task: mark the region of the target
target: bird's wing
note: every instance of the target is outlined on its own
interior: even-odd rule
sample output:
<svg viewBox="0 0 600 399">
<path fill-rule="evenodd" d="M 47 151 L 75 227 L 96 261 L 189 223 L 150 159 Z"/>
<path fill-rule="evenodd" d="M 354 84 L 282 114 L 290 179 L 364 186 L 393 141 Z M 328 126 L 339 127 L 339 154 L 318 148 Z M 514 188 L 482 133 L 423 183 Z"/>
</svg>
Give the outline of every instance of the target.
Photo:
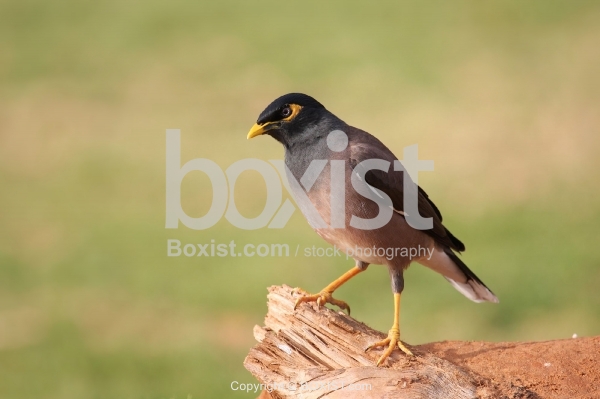
<svg viewBox="0 0 600 399">
<path fill-rule="evenodd" d="M 382 191 L 390 197 L 395 211 L 404 217 L 404 199 L 405 191 L 404 183 L 405 173 L 401 171 L 394 171 L 393 162 L 398 160 L 393 153 L 382 143 L 378 139 L 366 132 L 353 128 L 349 133 L 349 140 L 351 155 L 351 162 L 353 169 L 361 162 L 368 159 L 382 159 L 390 162 L 390 170 L 386 172 L 375 169 L 369 170 L 365 175 L 365 181 L 371 186 Z M 412 184 L 407 187 L 408 191 L 417 187 L 418 207 L 420 216 L 424 218 L 432 218 L 433 228 L 423 231 L 430 236 L 438 243 L 460 252 L 465 250 L 464 244 L 450 233 L 443 225 L 441 212 L 421 187 Z M 411 177 L 406 173 L 407 179 Z"/>
</svg>

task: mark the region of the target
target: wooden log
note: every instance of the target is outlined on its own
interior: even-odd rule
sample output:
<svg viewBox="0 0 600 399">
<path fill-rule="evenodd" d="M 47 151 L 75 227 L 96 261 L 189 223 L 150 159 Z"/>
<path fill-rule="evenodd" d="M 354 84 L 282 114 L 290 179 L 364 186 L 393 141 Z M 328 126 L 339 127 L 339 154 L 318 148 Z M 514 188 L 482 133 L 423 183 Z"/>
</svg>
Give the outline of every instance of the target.
<svg viewBox="0 0 600 399">
<path fill-rule="evenodd" d="M 385 338 L 386 334 L 372 329 L 342 312 L 317 307 L 314 303 L 300 305 L 297 310 L 293 309 L 295 298 L 290 286 L 274 286 L 269 288 L 268 309 L 264 327 L 255 326 L 254 335 L 259 343 L 251 349 L 244 362 L 245 367 L 264 385 L 265 390 L 260 399 L 301 398 L 305 399 L 330 398 L 428 398 L 432 399 L 465 398 L 517 398 L 564 397 L 594 397 L 600 378 L 596 369 L 600 358 L 600 338 L 588 339 L 586 353 L 593 352 L 587 360 L 591 366 L 588 377 L 573 383 L 583 396 L 566 386 L 549 386 L 548 390 L 541 389 L 545 386 L 527 381 L 527 370 L 515 376 L 513 360 L 503 359 L 506 365 L 502 370 L 509 375 L 498 375 L 498 368 L 490 366 L 500 354 L 519 347 L 527 369 L 533 363 L 526 356 L 535 357 L 538 351 L 527 344 L 464 343 L 459 342 L 439 343 L 416 346 L 407 345 L 416 356 L 410 357 L 396 350 L 381 368 L 374 365 L 384 349 L 376 349 L 366 353 L 365 348 L 372 343 Z M 532 371 L 544 373 L 552 371 L 540 356 L 540 364 Z M 485 367 L 477 363 L 478 358 L 485 360 Z M 566 381 L 559 373 L 554 376 L 559 380 Z M 557 392 L 557 396 L 546 396 L 548 392 Z M 538 395 L 536 389 L 543 391 L 545 396 Z M 564 344 L 556 344 L 559 349 Z M 548 343 L 532 343 L 542 345 Z"/>
<path fill-rule="evenodd" d="M 265 386 L 273 389 L 271 396 L 275 398 L 339 398 L 390 397 L 423 398 L 474 398 L 477 390 L 476 382 L 467 373 L 448 362 L 413 347 L 409 347 L 417 356 L 408 357 L 396 350 L 389 358 L 387 367 L 374 367 L 382 349 L 365 352 L 365 348 L 371 343 L 383 339 L 386 335 L 367 326 L 342 313 L 326 308 L 317 309 L 315 304 L 303 304 L 294 312 L 291 287 L 270 287 L 268 297 L 268 313 L 265 320 L 265 327 L 255 326 L 255 337 L 260 343 L 251 350 L 244 363 L 246 368 Z"/>
</svg>

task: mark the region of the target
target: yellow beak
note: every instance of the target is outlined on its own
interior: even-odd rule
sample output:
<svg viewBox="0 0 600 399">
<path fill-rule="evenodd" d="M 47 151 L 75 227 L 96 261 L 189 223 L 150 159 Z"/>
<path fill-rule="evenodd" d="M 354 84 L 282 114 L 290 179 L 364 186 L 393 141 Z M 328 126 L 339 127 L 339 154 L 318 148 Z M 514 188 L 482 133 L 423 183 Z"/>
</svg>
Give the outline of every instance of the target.
<svg viewBox="0 0 600 399">
<path fill-rule="evenodd" d="M 274 127 L 271 123 L 266 123 L 262 125 L 256 124 L 254 124 L 250 130 L 247 136 L 247 140 L 252 138 L 263 134 Z"/>
</svg>

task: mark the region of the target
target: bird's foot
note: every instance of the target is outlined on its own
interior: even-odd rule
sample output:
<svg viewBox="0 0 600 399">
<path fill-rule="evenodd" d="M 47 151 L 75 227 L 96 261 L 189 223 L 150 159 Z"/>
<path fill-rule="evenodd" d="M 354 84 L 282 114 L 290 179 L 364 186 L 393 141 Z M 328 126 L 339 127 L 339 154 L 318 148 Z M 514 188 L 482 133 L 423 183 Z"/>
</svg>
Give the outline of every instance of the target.
<svg viewBox="0 0 600 399">
<path fill-rule="evenodd" d="M 332 297 L 332 292 L 324 291 L 324 290 L 317 294 L 309 294 L 299 288 L 295 288 L 293 291 L 293 294 L 302 294 L 296 301 L 294 307 L 294 311 L 298 306 L 298 305 L 304 302 L 316 302 L 319 307 L 321 307 L 327 303 L 337 306 L 341 309 L 346 310 L 349 316 L 350 314 L 350 306 L 346 302 L 336 299 Z"/>
<path fill-rule="evenodd" d="M 404 345 L 400 340 L 400 332 L 398 328 L 393 327 L 389 332 L 387 338 L 381 341 L 376 342 L 372 344 L 365 349 L 365 352 L 376 347 L 383 347 L 387 346 L 387 348 L 381 356 L 377 362 L 377 366 L 380 366 L 389 356 L 396 347 L 400 349 L 406 354 L 410 356 L 414 356 L 412 352 L 407 348 Z"/>
</svg>

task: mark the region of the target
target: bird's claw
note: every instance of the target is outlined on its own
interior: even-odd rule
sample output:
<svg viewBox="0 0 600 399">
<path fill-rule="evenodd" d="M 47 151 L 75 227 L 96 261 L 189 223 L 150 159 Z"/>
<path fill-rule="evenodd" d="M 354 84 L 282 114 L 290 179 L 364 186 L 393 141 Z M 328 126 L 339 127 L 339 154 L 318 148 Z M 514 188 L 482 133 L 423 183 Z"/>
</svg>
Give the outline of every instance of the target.
<svg viewBox="0 0 600 399">
<path fill-rule="evenodd" d="M 365 352 L 377 347 L 383 347 L 388 346 L 377 362 L 377 366 L 380 366 L 389 356 L 396 347 L 397 347 L 401 350 L 406 354 L 410 356 L 414 356 L 412 352 L 407 348 L 404 345 L 400 340 L 400 333 L 397 328 L 393 328 L 388 332 L 388 337 L 381 341 L 376 342 L 368 346 L 365 350 Z"/>
<path fill-rule="evenodd" d="M 348 315 L 350 315 L 350 306 L 346 302 L 336 299 L 332 297 L 332 293 L 327 291 L 322 291 L 317 294 L 309 294 L 299 288 L 295 288 L 292 292 L 294 294 L 305 293 L 296 300 L 294 307 L 294 311 L 298 306 L 298 305 L 304 302 L 316 302 L 318 307 L 322 307 L 327 303 L 337 306 L 341 309 L 347 311 Z"/>
</svg>

